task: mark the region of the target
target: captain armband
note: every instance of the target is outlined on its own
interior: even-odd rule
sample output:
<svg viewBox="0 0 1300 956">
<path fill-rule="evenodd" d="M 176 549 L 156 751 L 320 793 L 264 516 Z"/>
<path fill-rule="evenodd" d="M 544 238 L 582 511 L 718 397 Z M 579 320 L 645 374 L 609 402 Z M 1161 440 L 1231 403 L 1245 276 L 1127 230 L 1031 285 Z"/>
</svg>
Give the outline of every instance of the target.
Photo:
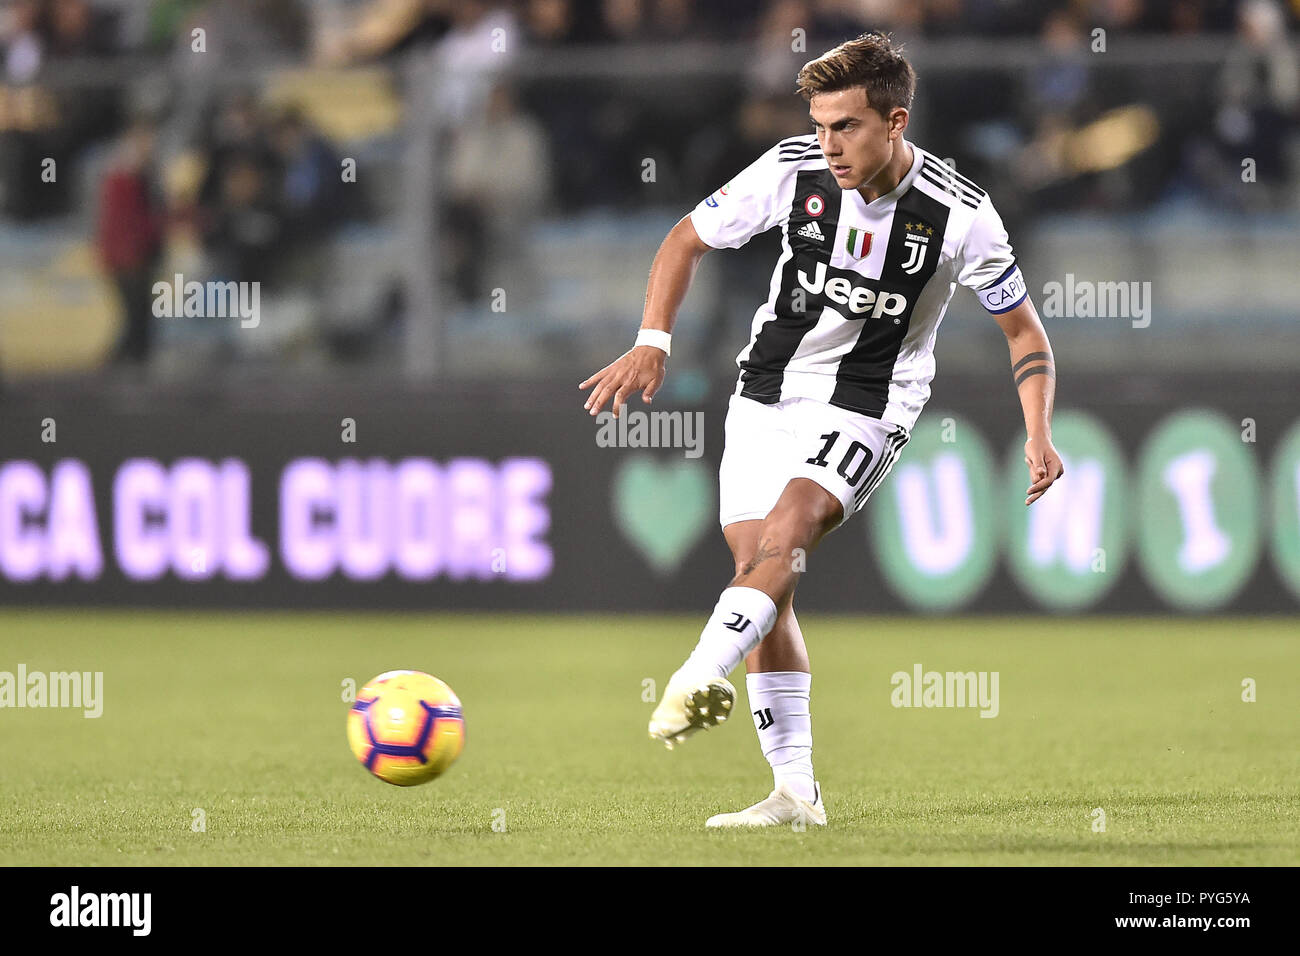
<svg viewBox="0 0 1300 956">
<path fill-rule="evenodd" d="M 1013 263 L 1000 277 L 991 284 L 979 290 L 977 294 L 985 308 L 994 315 L 1007 312 L 1019 305 L 1027 295 L 1026 283 L 1017 265 Z"/>
</svg>

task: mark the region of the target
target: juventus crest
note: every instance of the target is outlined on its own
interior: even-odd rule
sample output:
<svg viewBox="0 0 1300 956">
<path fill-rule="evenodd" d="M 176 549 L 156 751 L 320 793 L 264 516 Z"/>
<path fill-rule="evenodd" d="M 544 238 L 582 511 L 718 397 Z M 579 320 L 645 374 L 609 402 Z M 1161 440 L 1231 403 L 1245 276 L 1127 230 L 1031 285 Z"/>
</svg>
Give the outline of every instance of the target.
<svg viewBox="0 0 1300 956">
<path fill-rule="evenodd" d="M 910 275 L 915 274 L 924 267 L 929 243 L 934 232 L 933 228 L 922 223 L 907 222 L 905 226 L 904 246 L 906 251 L 906 257 L 901 266 L 903 272 Z"/>
</svg>

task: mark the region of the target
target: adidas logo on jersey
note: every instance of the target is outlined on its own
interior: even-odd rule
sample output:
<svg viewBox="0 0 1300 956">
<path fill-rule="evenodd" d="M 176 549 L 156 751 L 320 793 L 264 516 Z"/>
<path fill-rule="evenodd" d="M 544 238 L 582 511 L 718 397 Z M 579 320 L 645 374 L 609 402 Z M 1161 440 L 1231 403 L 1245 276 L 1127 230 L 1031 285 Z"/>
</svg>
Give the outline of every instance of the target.
<svg viewBox="0 0 1300 956">
<path fill-rule="evenodd" d="M 816 221 L 810 221 L 799 230 L 796 234 L 797 236 L 822 242 L 825 238 Z"/>
<path fill-rule="evenodd" d="M 902 294 L 875 289 L 861 281 L 861 277 L 849 278 L 850 274 L 837 269 L 838 275 L 828 279 L 826 263 L 818 261 L 814 275 L 810 278 L 802 268 L 798 272 L 798 284 L 814 296 L 824 294 L 826 299 L 833 304 L 846 307 L 852 314 L 870 313 L 873 318 L 901 315 L 908 307 L 908 298 Z"/>
</svg>

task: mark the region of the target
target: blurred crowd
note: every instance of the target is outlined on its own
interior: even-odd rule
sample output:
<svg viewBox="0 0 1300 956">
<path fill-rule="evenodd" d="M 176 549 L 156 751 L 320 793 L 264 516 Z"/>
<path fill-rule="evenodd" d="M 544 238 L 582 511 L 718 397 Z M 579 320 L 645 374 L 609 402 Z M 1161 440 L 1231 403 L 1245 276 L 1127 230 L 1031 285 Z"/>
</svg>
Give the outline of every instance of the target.
<svg viewBox="0 0 1300 956">
<path fill-rule="evenodd" d="M 529 45 L 744 39 L 756 36 L 763 18 L 781 7 L 794 8 L 810 35 L 833 35 L 871 26 L 926 37 L 1036 35 L 1056 12 L 1068 11 L 1095 27 L 1170 35 L 1234 31 L 1242 0 L 861 0 L 787 0 L 775 3 L 752 0 L 263 0 L 8 0 L 3 10 L 8 72 L 37 69 L 43 59 L 92 54 L 118 54 L 169 49 L 195 23 L 239 34 L 225 39 L 243 53 L 272 51 L 336 61 L 381 57 L 439 39 L 488 10 L 505 14 L 525 31 Z M 1300 13 L 1294 2 L 1287 11 L 1294 20 Z"/>
<path fill-rule="evenodd" d="M 11 0 L 0 11 L 0 222 L 76 215 L 93 194 L 95 242 L 128 317 L 117 354 L 133 361 L 148 357 L 151 341 L 143 304 L 167 243 L 178 236 L 202 251 L 205 272 L 215 278 L 309 287 L 330 267 L 325 248 L 339 225 L 373 215 L 373 195 L 340 188 L 341 145 L 292 103 L 270 103 L 255 78 L 267 69 L 373 67 L 391 71 L 398 98 L 408 107 L 416 93 L 402 65 L 437 57 L 451 69 L 432 95 L 449 128 L 443 142 L 440 222 L 458 224 L 437 245 L 448 285 L 465 301 L 480 297 L 493 281 L 482 265 L 522 243 L 523 225 L 537 218 L 603 208 L 688 207 L 777 139 L 807 130 L 806 108 L 792 93 L 794 71 L 822 48 L 868 29 L 885 29 L 919 49 L 931 38 L 1022 38 L 1051 53 L 1029 70 L 1012 63 L 920 71 L 915 138 L 942 155 L 962 156 L 966 173 L 995 192 L 1008 223 L 1053 210 L 1129 211 L 1180 197 L 1241 209 L 1271 209 L 1295 201 L 1300 75 L 1292 37 L 1300 17 L 1300 0 L 428 0 Z M 511 68 L 521 52 L 688 41 L 740 42 L 752 51 L 737 71 L 594 83 L 583 77 L 516 75 Z M 1116 68 L 1088 54 L 1097 27 L 1122 36 L 1218 36 L 1222 61 L 1196 73 L 1141 65 Z M 655 188 L 638 190 L 611 170 L 637 170 L 648 156 L 656 158 Z M 52 157 L 59 178 L 35 189 L 33 170 Z M 1240 189 L 1242 157 L 1251 157 L 1257 189 Z M 83 164 L 95 174 L 91 188 L 81 186 Z"/>
<path fill-rule="evenodd" d="M 143 361 L 150 352 L 151 287 L 160 270 L 164 241 L 169 232 L 203 250 L 203 281 L 260 281 L 270 292 L 294 284 L 311 287 L 328 263 L 324 248 L 334 227 L 350 213 L 349 194 L 342 186 L 338 153 L 295 107 L 269 111 L 249 92 L 239 92 L 222 103 L 200 136 L 197 175 L 190 186 L 165 195 L 155 169 L 157 131 L 152 117 L 138 117 L 120 139 L 99 188 L 96 239 L 102 262 L 118 288 L 127 322 L 117 355 L 120 360 Z"/>
</svg>

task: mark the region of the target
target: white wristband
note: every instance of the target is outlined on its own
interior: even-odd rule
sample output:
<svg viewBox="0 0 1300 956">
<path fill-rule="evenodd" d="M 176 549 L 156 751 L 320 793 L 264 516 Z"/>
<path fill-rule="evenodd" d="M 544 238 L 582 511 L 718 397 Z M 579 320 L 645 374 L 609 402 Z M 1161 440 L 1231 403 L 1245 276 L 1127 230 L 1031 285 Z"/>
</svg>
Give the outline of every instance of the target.
<svg viewBox="0 0 1300 956">
<path fill-rule="evenodd" d="M 661 349 L 666 355 L 670 355 L 671 334 L 662 330 L 648 329 L 640 329 L 637 335 L 634 347 L 646 345 Z"/>
</svg>

